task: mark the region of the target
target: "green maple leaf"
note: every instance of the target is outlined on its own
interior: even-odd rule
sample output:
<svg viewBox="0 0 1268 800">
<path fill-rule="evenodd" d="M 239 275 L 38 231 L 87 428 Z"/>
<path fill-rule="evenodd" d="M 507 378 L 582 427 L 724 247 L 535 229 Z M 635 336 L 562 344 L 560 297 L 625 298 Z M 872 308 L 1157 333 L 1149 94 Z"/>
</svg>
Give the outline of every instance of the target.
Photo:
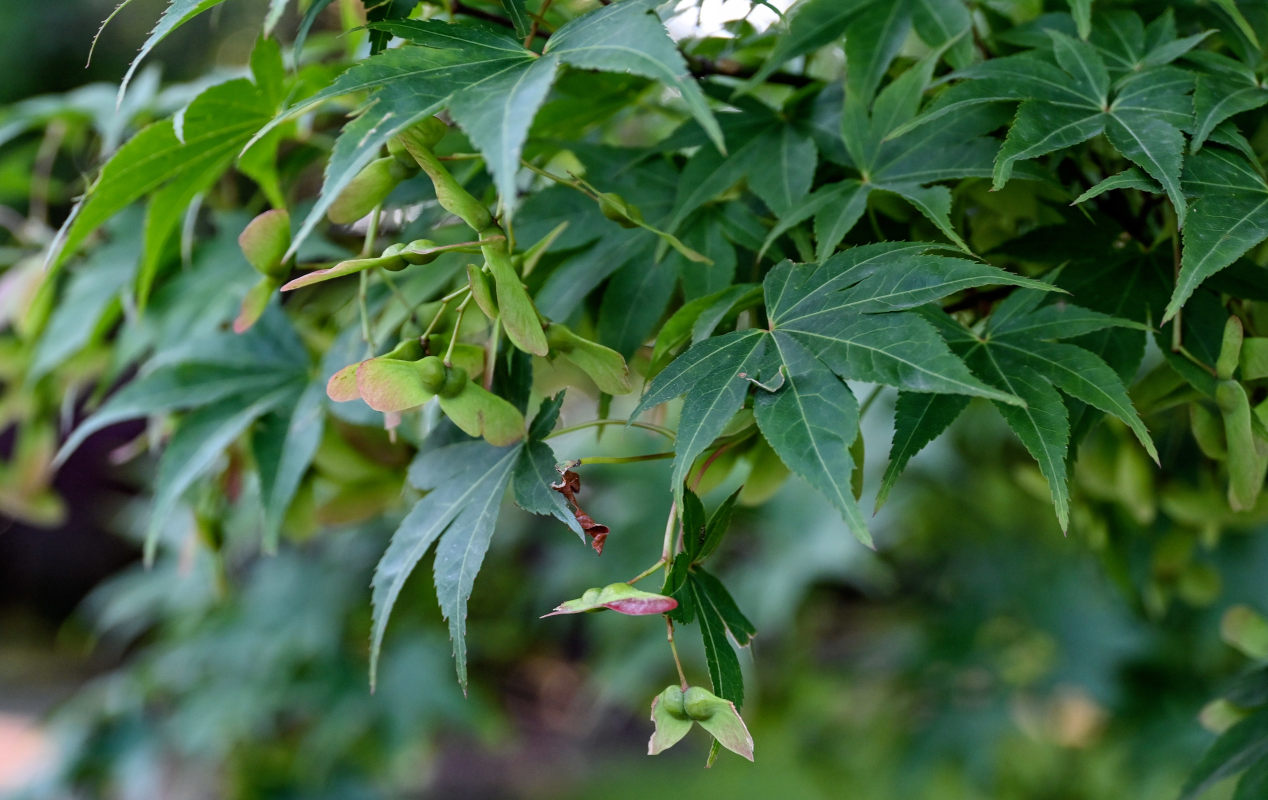
<svg viewBox="0 0 1268 800">
<path fill-rule="evenodd" d="M 715 693 L 741 707 L 744 699 L 744 686 L 738 658 L 728 638 L 728 633 L 738 646 L 746 646 L 755 632 L 754 626 L 740 611 L 734 600 L 721 582 L 702 568 L 694 567 L 688 576 L 684 590 L 690 593 L 692 606 L 700 624 L 705 648 L 706 664 Z"/>
<path fill-rule="evenodd" d="M 153 503 L 145 544 L 146 561 L 153 560 L 162 533 L 187 489 L 212 468 L 224 450 L 260 418 L 267 421 L 256 437 L 265 507 L 265 547 L 274 547 L 283 514 L 314 454 L 321 430 L 320 405 L 321 387 L 310 381 L 307 353 L 284 315 L 273 307 L 246 334 L 220 333 L 190 342 L 187 356 L 157 354 L 137 378 L 120 389 L 74 430 L 55 458 L 61 462 L 92 434 L 118 422 L 179 411 L 189 412 L 179 421 L 159 461 Z M 269 440 L 280 436 L 282 441 L 273 445 Z"/>
<path fill-rule="evenodd" d="M 1071 426 L 1064 394 L 1114 416 L 1126 423 L 1155 462 L 1158 452 L 1132 405 L 1121 377 L 1102 359 L 1086 349 L 1060 341 L 1117 326 L 1143 328 L 1141 324 L 1060 302 L 1041 306 L 1045 295 L 1035 291 L 1018 291 L 999 304 L 979 335 L 967 330 L 937 309 L 925 309 L 925 315 L 943 334 L 952 348 L 983 381 L 1023 399 L 1026 405 L 994 404 L 1037 463 L 1049 486 L 1061 530 L 1066 530 L 1069 517 L 1068 456 L 1071 445 Z M 895 435 L 890 464 L 882 483 L 881 501 L 910 458 L 949 425 L 966 405 L 946 398 L 909 398 L 901 396 L 896 409 Z"/>
<path fill-rule="evenodd" d="M 857 380 L 894 386 L 911 391 L 983 396 L 1009 405 L 1023 402 L 1015 395 L 981 382 L 951 350 L 928 321 L 913 309 L 969 287 L 1006 283 L 1046 290 L 1050 287 L 968 259 L 929 254 L 927 244 L 889 243 L 852 248 L 818 264 L 781 263 L 768 274 L 763 286 L 770 330 L 740 330 L 700 341 L 668 365 L 652 382 L 631 418 L 652 406 L 684 394 L 671 482 L 678 496 L 694 458 L 709 447 L 755 386 L 755 412 L 760 429 L 782 461 L 834 502 L 860 541 L 871 542 L 849 483 L 854 465 L 847 450 L 857 434 L 857 404 L 844 380 Z"/>
<path fill-rule="evenodd" d="M 1194 119 L 1191 149 L 1196 154 L 1221 123 L 1235 115 L 1268 105 L 1268 89 L 1254 71 L 1239 62 L 1216 53 L 1199 51 L 1190 55 L 1190 59 L 1203 68 L 1196 78 L 1194 94 Z"/>
<path fill-rule="evenodd" d="M 922 96 L 941 53 L 940 49 L 916 64 L 883 89 L 870 106 L 847 92 L 843 105 L 840 135 L 851 165 L 859 176 L 824 185 L 783 211 L 777 224 L 768 234 L 763 250 L 791 227 L 813 217 L 818 259 L 827 258 L 865 213 L 869 196 L 876 191 L 895 193 L 934 224 L 951 241 L 964 250 L 969 250 L 950 221 L 951 193 L 946 186 L 928 185 L 937 181 L 989 176 L 999 144 L 985 135 L 1004 121 L 996 109 L 969 109 L 946 122 L 894 135 L 915 117 Z"/>
<path fill-rule="evenodd" d="M 793 6 L 779 30 L 774 50 L 758 72 L 740 88 L 747 92 L 760 84 L 788 60 L 805 55 L 845 37 L 847 84 L 850 92 L 870 97 L 912 29 L 931 49 L 951 45 L 949 58 L 956 66 L 965 66 L 972 58 L 971 44 L 963 34 L 969 30 L 971 20 L 966 6 L 957 0 L 804 0 Z"/>
<path fill-rule="evenodd" d="M 64 223 L 47 255 L 49 273 L 44 284 L 52 289 L 54 276 L 95 230 L 125 208 L 143 197 L 151 196 L 145 227 L 145 260 L 139 279 L 141 298 L 147 294 L 159 261 L 159 250 L 173 234 L 188 204 L 196 194 L 207 189 L 237 158 L 254 133 L 275 114 L 275 107 L 264 90 L 246 79 L 236 79 L 210 87 L 197 96 L 180 115 L 148 125 L 115 152 L 103 166 L 101 172 Z"/>
<path fill-rule="evenodd" d="M 406 46 L 386 50 L 353 66 L 322 91 L 283 113 L 272 125 L 338 96 L 373 91 L 368 103 L 337 139 L 327 166 L 321 198 L 300 227 L 292 249 L 311 232 L 340 191 L 373 158 L 387 141 L 417 122 L 446 108 L 480 151 L 493 178 L 508 218 L 518 202 L 515 181 L 528 131 L 562 66 L 630 73 L 657 80 L 680 93 L 691 112 L 720 150 L 724 148 L 721 132 L 687 66 L 653 10 L 653 0 L 630 0 L 581 16 L 554 32 L 541 55 L 525 48 L 512 32 L 476 24 L 449 24 L 436 20 L 402 20 L 371 23 L 370 28 L 406 40 Z"/>
<path fill-rule="evenodd" d="M 1214 32 L 1210 30 L 1178 39 L 1173 10 L 1168 8 L 1146 27 L 1138 13 L 1123 9 L 1098 10 L 1089 36 L 1080 32 L 1080 37 L 1094 45 L 1103 57 L 1110 74 L 1115 79 L 1147 68 L 1169 64 L 1189 52 Z"/>
<path fill-rule="evenodd" d="M 468 598 L 492 537 L 505 493 L 510 486 L 517 504 L 534 513 L 555 515 L 581 534 L 560 495 L 548 489 L 555 457 L 542 439 L 555 426 L 562 401 L 562 393 L 544 403 L 531 424 L 527 440 L 508 447 L 495 447 L 483 441 L 468 441 L 422 450 L 409 469 L 409 483 L 427 493 L 402 520 L 376 569 L 373 580 L 373 613 L 370 656 L 370 680 L 373 687 L 387 621 L 405 582 L 431 546 L 437 544 L 433 572 L 438 601 L 449 626 L 458 678 L 465 691 L 467 676 L 465 626 Z"/>
<path fill-rule="evenodd" d="M 1119 153 L 1161 184 L 1183 225 L 1187 207 L 1180 180 L 1184 141 L 1181 129 L 1190 126 L 1193 110 L 1193 73 L 1164 64 L 1143 65 L 1114 79 L 1099 48 L 1053 31 L 1052 57 L 1036 52 L 994 59 L 957 73 L 966 80 L 943 93 L 923 115 L 898 128 L 901 133 L 985 103 L 1022 101 L 994 165 L 993 184 L 997 189 L 1007 183 L 1015 164 L 1082 143 L 1103 133 Z"/>
<path fill-rule="evenodd" d="M 1207 147 L 1187 160 L 1185 175 L 1185 188 L 1197 197 L 1189 222 L 1184 231 L 1181 266 L 1175 289 L 1164 315 L 1164 321 L 1174 317 L 1200 284 L 1211 276 L 1227 267 L 1268 236 L 1268 183 L 1257 166 L 1240 155 L 1220 148 Z"/>
</svg>

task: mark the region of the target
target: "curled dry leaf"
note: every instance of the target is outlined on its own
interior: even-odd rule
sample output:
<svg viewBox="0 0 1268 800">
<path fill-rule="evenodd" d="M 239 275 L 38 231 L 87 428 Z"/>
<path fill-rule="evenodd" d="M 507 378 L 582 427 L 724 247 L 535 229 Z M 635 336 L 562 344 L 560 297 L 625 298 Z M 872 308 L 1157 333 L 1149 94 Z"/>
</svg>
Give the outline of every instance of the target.
<svg viewBox="0 0 1268 800">
<path fill-rule="evenodd" d="M 581 487 L 579 475 L 570 469 L 559 470 L 561 477 L 560 481 L 551 484 L 551 488 L 564 496 L 573 508 L 574 516 L 584 532 L 591 538 L 591 544 L 596 553 L 601 554 L 608 534 L 610 530 L 607 526 L 596 522 L 579 506 L 575 496 L 579 491 Z"/>
</svg>

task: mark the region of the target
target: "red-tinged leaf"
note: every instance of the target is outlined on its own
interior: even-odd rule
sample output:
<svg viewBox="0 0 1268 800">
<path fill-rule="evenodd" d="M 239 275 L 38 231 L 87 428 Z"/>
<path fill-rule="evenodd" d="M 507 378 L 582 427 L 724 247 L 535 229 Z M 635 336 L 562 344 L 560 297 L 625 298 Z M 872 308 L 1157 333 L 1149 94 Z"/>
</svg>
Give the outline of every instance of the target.
<svg viewBox="0 0 1268 800">
<path fill-rule="evenodd" d="M 382 357 L 366 360 L 358 365 L 355 374 L 355 383 L 359 394 L 372 409 L 383 412 L 398 412 L 423 405 L 435 395 L 424 386 L 417 362 Z"/>
<path fill-rule="evenodd" d="M 562 603 L 544 617 L 585 612 L 606 608 L 628 615 L 650 615 L 661 614 L 676 608 L 678 604 L 673 598 L 638 590 L 625 583 L 614 583 L 602 588 L 590 588 L 580 598 Z"/>
<path fill-rule="evenodd" d="M 346 402 L 356 400 L 360 398 L 357 382 L 357 370 L 360 365 L 359 361 L 341 369 L 332 375 L 327 384 L 326 391 L 329 398 L 336 402 Z"/>
<path fill-rule="evenodd" d="M 272 209 L 257 216 L 250 222 L 238 237 L 238 243 L 247 261 L 261 274 L 275 278 L 285 277 L 284 257 L 290 243 L 290 218 L 286 209 Z"/>
<path fill-rule="evenodd" d="M 363 270 L 400 261 L 399 257 L 375 257 L 369 258 L 348 260 L 326 269 L 313 271 L 292 280 L 282 286 L 281 291 L 286 292 L 328 280 L 353 274 Z"/>
</svg>

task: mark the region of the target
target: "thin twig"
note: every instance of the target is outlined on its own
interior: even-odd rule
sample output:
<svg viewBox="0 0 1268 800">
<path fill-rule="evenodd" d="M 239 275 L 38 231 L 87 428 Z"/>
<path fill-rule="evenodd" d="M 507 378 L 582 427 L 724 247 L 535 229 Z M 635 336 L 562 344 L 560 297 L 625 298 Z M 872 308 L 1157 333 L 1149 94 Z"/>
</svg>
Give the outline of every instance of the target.
<svg viewBox="0 0 1268 800">
<path fill-rule="evenodd" d="M 456 318 L 453 332 L 445 355 L 443 360 L 446 366 L 452 366 L 452 356 L 460 331 L 461 325 L 465 311 L 471 300 L 472 296 L 469 293 L 457 307 L 456 312 Z"/>
<path fill-rule="evenodd" d="M 674 628 L 672 620 L 667 615 L 665 618 L 667 626 L 667 639 L 680 680 L 681 689 L 685 691 L 690 687 L 686 677 L 676 646 L 674 636 Z"/>
<path fill-rule="evenodd" d="M 537 14 L 533 16 L 529 32 L 524 41 L 524 45 L 525 49 L 530 49 L 533 41 L 538 32 L 540 22 L 544 20 L 544 16 L 547 12 L 553 0 L 545 0 Z"/>
</svg>

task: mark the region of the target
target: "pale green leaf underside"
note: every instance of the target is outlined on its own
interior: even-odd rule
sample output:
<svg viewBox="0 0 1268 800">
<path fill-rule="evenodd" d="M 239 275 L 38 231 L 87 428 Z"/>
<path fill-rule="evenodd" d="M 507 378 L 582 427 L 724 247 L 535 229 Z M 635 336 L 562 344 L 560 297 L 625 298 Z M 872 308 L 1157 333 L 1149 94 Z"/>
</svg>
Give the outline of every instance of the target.
<svg viewBox="0 0 1268 800">
<path fill-rule="evenodd" d="M 182 494 L 220 458 L 223 452 L 253 421 L 267 413 L 292 401 L 297 393 L 297 387 L 288 384 L 254 399 L 228 397 L 210 405 L 203 405 L 183 419 L 166 446 L 158 466 L 150 519 L 147 529 L 144 552 L 147 563 L 152 562 L 160 539 L 169 524 Z"/>
<path fill-rule="evenodd" d="M 434 563 L 438 600 L 449 623 L 460 682 L 466 684 L 465 635 L 465 605 L 493 529 L 497 513 L 521 448 L 494 448 L 482 442 L 467 442 L 420 454 L 411 470 L 411 480 L 417 487 L 430 490 L 403 519 L 375 571 L 373 582 L 373 615 L 370 655 L 371 686 L 376 678 L 379 654 L 390 613 L 408 577 L 433 543 L 445 536 Z"/>
</svg>

